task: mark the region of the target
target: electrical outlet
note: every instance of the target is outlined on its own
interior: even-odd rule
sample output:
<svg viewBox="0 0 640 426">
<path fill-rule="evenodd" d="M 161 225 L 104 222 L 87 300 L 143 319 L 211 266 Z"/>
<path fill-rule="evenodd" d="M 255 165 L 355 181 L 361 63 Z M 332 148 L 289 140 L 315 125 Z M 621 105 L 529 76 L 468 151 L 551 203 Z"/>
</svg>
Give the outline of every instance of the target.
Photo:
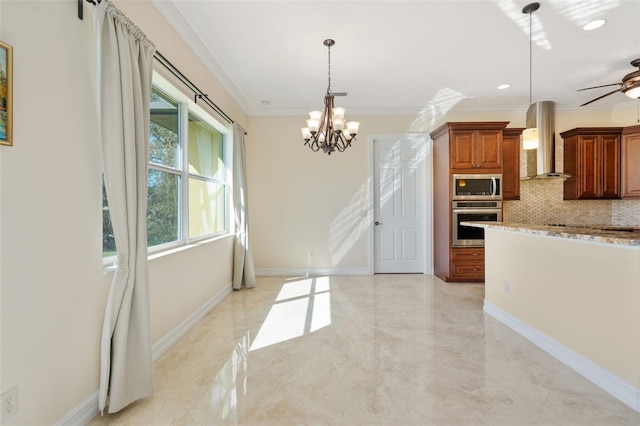
<svg viewBox="0 0 640 426">
<path fill-rule="evenodd" d="M 12 417 L 17 413 L 18 409 L 18 387 L 13 387 L 1 395 L 1 403 L 0 422 L 5 423 L 3 422 L 7 420 Z"/>
<path fill-rule="evenodd" d="M 510 295 L 510 283 L 507 281 L 505 281 L 504 284 L 503 289 L 504 287 L 504 293 L 508 295 L 509 293 Z"/>
<path fill-rule="evenodd" d="M 310 258 L 314 256 L 314 251 L 315 250 L 311 249 L 309 250 L 308 251 L 308 257 Z"/>
</svg>

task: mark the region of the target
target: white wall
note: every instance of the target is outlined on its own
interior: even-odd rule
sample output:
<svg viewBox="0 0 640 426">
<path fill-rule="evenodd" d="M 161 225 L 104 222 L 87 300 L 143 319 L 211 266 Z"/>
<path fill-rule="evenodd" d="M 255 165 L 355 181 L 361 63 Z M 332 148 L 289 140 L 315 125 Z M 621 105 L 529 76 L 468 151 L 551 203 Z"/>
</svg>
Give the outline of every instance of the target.
<svg viewBox="0 0 640 426">
<path fill-rule="evenodd" d="M 248 152 L 250 219 L 255 261 L 258 273 L 307 270 L 308 250 L 314 250 L 314 256 L 311 260 L 310 270 L 330 270 L 341 273 L 369 268 L 368 261 L 369 234 L 362 229 L 370 225 L 357 214 L 371 203 L 366 190 L 368 183 L 368 134 L 419 132 L 429 133 L 445 121 L 510 121 L 509 127 L 524 127 L 525 111 L 501 111 L 470 113 L 443 113 L 427 105 L 422 114 L 399 116 L 360 116 L 348 114 L 350 119 L 361 121 L 360 133 L 353 147 L 342 153 L 335 153 L 329 156 L 320 152 L 313 153 L 303 145 L 299 128 L 303 127 L 305 116 L 267 116 L 251 117 L 250 134 L 255 143 L 249 145 Z M 580 126 L 615 126 L 636 124 L 627 111 L 610 112 L 590 109 L 571 111 L 557 109 L 556 114 L 556 133 Z M 560 171 L 562 167 L 562 139 L 557 135 L 557 160 Z M 508 212 L 518 212 L 516 206 L 525 202 L 512 201 Z M 550 199 L 550 203 L 562 204 L 562 194 Z M 561 205 L 546 205 L 562 212 Z M 625 202 L 640 206 L 640 201 Z M 513 213 L 509 217 L 523 218 Z M 522 191 L 528 191 L 525 183 Z"/>
<path fill-rule="evenodd" d="M 489 229 L 487 231 L 485 301 L 514 317 L 546 336 L 587 359 L 637 389 L 640 385 L 640 253 L 638 246 L 626 246 Z"/>
<path fill-rule="evenodd" d="M 88 54 L 91 42 L 91 23 L 76 19 L 72 2 L 32 2 L 2 1 L 0 20 L 0 39 L 14 47 L 14 146 L 0 148 L 1 248 L 1 392 L 18 385 L 19 413 L 6 424 L 51 424 L 97 389 L 97 373 L 99 365 L 99 333 L 108 288 L 104 285 L 101 261 L 100 166 L 99 151 L 95 145 L 97 130 Z"/>
<path fill-rule="evenodd" d="M 0 146 L 0 340 L 0 393 L 18 386 L 18 413 L 4 424 L 54 424 L 98 390 L 100 340 L 103 316 L 111 275 L 103 273 L 101 254 L 101 170 L 93 92 L 91 63 L 93 55 L 91 6 L 85 3 L 85 21 L 77 19 L 77 0 L 43 1 L 1 0 L 0 5 L 0 39 L 14 47 L 14 147 Z M 152 340 L 156 342 L 230 285 L 233 239 L 228 237 L 152 259 L 149 266 Z M 247 117 L 175 33 L 170 30 L 153 5 L 148 2 L 119 1 L 115 4 L 136 22 L 164 54 L 237 121 L 246 127 Z"/>
<path fill-rule="evenodd" d="M 360 133 L 352 147 L 342 153 L 336 152 L 329 156 L 321 152 L 313 152 L 303 144 L 300 132 L 306 116 L 251 116 L 249 132 L 255 142 L 249 146 L 247 153 L 250 206 L 250 220 L 254 254 L 257 272 L 265 274 L 276 272 L 305 271 L 308 265 L 308 250 L 314 251 L 310 266 L 311 271 L 329 271 L 333 273 L 350 273 L 369 269 L 369 220 L 360 215 L 370 207 L 369 182 L 369 135 L 408 133 L 429 133 L 443 122 L 445 117 L 426 107 L 422 114 L 397 116 L 347 114 L 349 119 L 360 121 Z M 492 120 L 518 120 L 518 113 L 483 113 L 485 114 L 447 115 L 447 121 Z M 322 95 L 317 102 L 322 103 Z"/>
</svg>

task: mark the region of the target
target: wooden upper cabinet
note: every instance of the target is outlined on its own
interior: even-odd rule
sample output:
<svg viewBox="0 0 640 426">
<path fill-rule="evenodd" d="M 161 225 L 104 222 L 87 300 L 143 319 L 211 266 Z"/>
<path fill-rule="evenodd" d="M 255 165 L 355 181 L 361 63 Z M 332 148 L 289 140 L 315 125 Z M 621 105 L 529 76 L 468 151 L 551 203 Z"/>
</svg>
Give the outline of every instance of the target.
<svg viewBox="0 0 640 426">
<path fill-rule="evenodd" d="M 451 131 L 450 152 L 451 157 L 450 162 L 450 167 L 453 169 L 468 169 L 475 168 L 476 164 L 474 148 L 475 144 L 475 131 L 463 130 Z"/>
<path fill-rule="evenodd" d="M 502 145 L 503 135 L 502 131 L 490 130 L 478 131 L 478 137 L 477 154 L 478 168 L 485 169 L 502 169 Z"/>
<path fill-rule="evenodd" d="M 479 129 L 451 129 L 450 165 L 451 169 L 457 172 L 465 170 L 475 172 L 501 172 L 502 166 L 502 129 L 489 129 L 485 130 Z"/>
<path fill-rule="evenodd" d="M 622 181 L 622 198 L 640 198 L 640 125 L 627 127 L 623 130 L 622 137 L 621 169 Z"/>
<path fill-rule="evenodd" d="M 620 169 L 622 128 L 577 128 L 561 133 L 564 140 L 564 171 L 572 176 L 564 182 L 564 199 L 616 199 L 621 198 L 621 176 Z"/>
<path fill-rule="evenodd" d="M 613 199 L 621 197 L 621 171 L 620 167 L 621 153 L 621 137 L 619 133 L 612 135 L 602 135 L 601 138 L 602 174 L 601 198 L 609 198 Z"/>
<path fill-rule="evenodd" d="M 520 144 L 523 128 L 507 128 L 503 130 L 502 152 L 503 167 L 502 178 L 502 190 L 503 200 L 520 200 Z"/>
</svg>

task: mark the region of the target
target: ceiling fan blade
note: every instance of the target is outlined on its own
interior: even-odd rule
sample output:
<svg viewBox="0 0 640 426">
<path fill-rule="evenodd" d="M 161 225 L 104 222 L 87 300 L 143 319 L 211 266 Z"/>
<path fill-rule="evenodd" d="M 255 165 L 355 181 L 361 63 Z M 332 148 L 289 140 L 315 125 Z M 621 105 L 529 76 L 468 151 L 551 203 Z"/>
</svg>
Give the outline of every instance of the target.
<svg viewBox="0 0 640 426">
<path fill-rule="evenodd" d="M 581 91 L 593 89 L 598 88 L 613 86 L 619 86 L 622 84 L 620 83 L 612 83 L 614 84 L 609 84 L 597 86 L 590 87 L 579 89 L 576 91 Z"/>
<path fill-rule="evenodd" d="M 617 92 L 622 91 L 622 88 L 618 88 L 620 89 L 617 89 L 608 93 L 596 98 L 581 105 L 580 105 L 581 107 L 587 105 L 603 98 Z"/>
</svg>

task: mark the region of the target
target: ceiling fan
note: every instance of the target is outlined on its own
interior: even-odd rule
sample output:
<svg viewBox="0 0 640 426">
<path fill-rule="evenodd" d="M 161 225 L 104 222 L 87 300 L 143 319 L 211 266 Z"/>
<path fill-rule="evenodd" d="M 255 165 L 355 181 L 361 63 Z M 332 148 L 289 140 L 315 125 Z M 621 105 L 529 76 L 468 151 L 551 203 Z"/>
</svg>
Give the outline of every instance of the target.
<svg viewBox="0 0 640 426">
<path fill-rule="evenodd" d="M 617 92 L 622 92 L 629 97 L 633 99 L 637 99 L 640 98 L 640 59 L 636 59 L 630 62 L 632 66 L 639 68 L 638 70 L 625 75 L 620 83 L 616 83 L 590 87 L 577 90 L 580 91 L 598 88 L 613 86 L 620 86 L 619 88 L 596 98 L 589 101 L 579 106 L 584 106 Z"/>
</svg>

